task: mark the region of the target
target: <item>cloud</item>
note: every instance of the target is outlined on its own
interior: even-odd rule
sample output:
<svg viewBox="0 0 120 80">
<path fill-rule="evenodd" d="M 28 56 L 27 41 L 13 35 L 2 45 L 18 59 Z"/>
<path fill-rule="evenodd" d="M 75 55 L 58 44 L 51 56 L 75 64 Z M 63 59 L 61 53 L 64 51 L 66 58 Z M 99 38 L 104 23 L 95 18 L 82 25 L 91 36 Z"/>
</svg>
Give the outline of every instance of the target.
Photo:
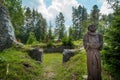
<svg viewBox="0 0 120 80">
<path fill-rule="evenodd" d="M 72 17 L 71 18 L 72 14 L 72 6 L 77 6 L 80 4 L 76 1 L 78 0 L 52 0 L 51 5 L 50 6 L 46 6 L 46 2 L 45 4 L 44 0 L 39 0 L 40 6 L 39 4 L 38 11 L 42 13 L 43 17 L 47 19 L 48 23 L 49 21 L 53 21 L 52 23 L 54 23 L 54 19 L 55 19 L 56 15 L 58 15 L 60 11 L 61 12 L 62 12 L 65 18 L 66 23 L 64 24 L 69 25 L 71 23 Z"/>
<path fill-rule="evenodd" d="M 107 15 L 114 12 L 112 8 L 110 8 L 110 5 L 105 1 L 104 0 L 102 7 L 101 5 L 100 13 L 103 14 Z"/>
</svg>

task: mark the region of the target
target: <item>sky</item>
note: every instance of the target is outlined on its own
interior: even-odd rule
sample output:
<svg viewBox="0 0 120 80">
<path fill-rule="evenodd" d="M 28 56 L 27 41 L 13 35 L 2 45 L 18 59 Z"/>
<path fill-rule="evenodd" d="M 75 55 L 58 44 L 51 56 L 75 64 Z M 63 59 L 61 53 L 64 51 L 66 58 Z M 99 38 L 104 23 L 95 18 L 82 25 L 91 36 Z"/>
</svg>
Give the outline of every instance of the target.
<svg viewBox="0 0 120 80">
<path fill-rule="evenodd" d="M 53 25 L 55 22 L 55 17 L 60 13 L 58 12 L 62 12 L 65 18 L 65 23 L 66 27 L 72 25 L 72 16 L 71 18 L 72 14 L 72 6 L 77 7 L 79 5 L 84 6 L 87 10 L 88 13 L 90 13 L 92 9 L 93 6 L 96 5 L 97 5 L 100 10 L 101 15 L 102 14 L 104 14 L 108 15 L 109 13 L 113 13 L 113 10 L 111 9 L 109 4 L 107 4 L 106 0 L 22 0 L 22 6 L 25 7 L 31 7 L 29 8 L 38 10 L 38 12 L 42 13 L 43 17 L 47 20 L 48 24 L 50 21 Z"/>
</svg>

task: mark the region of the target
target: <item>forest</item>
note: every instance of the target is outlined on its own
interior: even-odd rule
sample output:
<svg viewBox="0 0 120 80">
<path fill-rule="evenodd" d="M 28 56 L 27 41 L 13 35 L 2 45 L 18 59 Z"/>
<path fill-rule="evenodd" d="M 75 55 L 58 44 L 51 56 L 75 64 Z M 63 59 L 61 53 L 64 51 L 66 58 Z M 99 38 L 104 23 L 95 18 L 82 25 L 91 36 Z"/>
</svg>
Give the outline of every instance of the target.
<svg viewBox="0 0 120 80">
<path fill-rule="evenodd" d="M 21 43 L 24 47 L 19 46 L 19 47 L 13 44 L 10 48 L 0 51 L 0 80 L 86 80 L 83 75 L 87 75 L 86 65 L 86 53 L 84 49 L 83 48 L 83 36 L 87 33 L 89 24 L 93 24 L 97 26 L 97 32 L 103 35 L 103 40 L 104 42 L 103 47 L 100 53 L 101 53 L 102 75 L 102 80 L 120 80 L 120 68 L 119 70 L 120 64 L 120 1 L 118 0 L 106 0 L 111 6 L 111 7 L 114 11 L 113 13 L 106 15 L 100 14 L 100 10 L 97 4 L 93 6 L 91 11 L 88 15 L 87 9 L 83 6 L 79 5 L 78 7 L 72 7 L 72 24 L 68 28 L 65 24 L 65 17 L 63 13 L 61 12 L 56 16 L 54 22 L 49 21 L 49 22 L 44 18 L 42 14 L 35 9 L 32 9 L 28 7 L 23 7 L 22 4 L 22 0 L 3 0 L 2 6 L 6 7 L 8 9 L 11 22 L 14 28 L 14 31 L 17 42 Z M 49 50 L 47 49 L 55 48 L 63 46 L 68 47 L 71 49 L 75 49 L 75 56 L 74 56 L 67 62 L 66 63 L 62 63 L 62 56 L 61 52 L 58 51 L 54 52 L 49 52 Z M 27 50 L 32 47 L 33 48 L 38 47 L 44 49 L 43 62 L 39 64 L 37 64 L 35 60 L 28 56 L 28 52 Z M 26 66 L 27 63 L 27 68 Z"/>
</svg>

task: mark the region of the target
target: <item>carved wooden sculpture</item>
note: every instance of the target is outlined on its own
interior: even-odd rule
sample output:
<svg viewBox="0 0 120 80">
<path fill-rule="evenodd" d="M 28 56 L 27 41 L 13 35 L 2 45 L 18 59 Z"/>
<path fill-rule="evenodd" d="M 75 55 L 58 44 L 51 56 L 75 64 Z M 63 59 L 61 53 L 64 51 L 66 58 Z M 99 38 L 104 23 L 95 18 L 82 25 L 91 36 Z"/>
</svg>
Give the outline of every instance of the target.
<svg viewBox="0 0 120 80">
<path fill-rule="evenodd" d="M 103 44 L 103 40 L 102 35 L 101 35 L 97 33 L 96 32 L 96 26 L 94 25 L 90 25 L 88 28 L 88 32 L 86 33 L 83 40 L 84 48 L 86 49 L 87 55 L 87 64 L 88 76 L 88 80 L 101 80 L 101 65 L 100 52 L 99 52 L 101 49 Z"/>
</svg>

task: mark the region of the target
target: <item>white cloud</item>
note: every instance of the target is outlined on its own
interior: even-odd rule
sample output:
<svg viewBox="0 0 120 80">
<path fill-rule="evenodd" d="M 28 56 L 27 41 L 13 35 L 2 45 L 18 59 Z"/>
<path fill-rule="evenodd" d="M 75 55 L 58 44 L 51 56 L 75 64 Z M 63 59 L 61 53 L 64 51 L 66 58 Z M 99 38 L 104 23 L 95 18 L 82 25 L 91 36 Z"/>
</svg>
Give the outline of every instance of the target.
<svg viewBox="0 0 120 80">
<path fill-rule="evenodd" d="M 110 4 L 109 4 L 105 1 L 104 1 L 101 7 L 100 12 L 101 14 L 105 14 L 108 15 L 109 13 L 113 13 L 114 12 L 112 8 L 110 8 Z"/>
<path fill-rule="evenodd" d="M 56 14 L 57 16 L 59 12 L 62 12 L 65 17 L 65 19 L 66 23 L 64 24 L 69 25 L 72 19 L 71 15 L 72 17 L 72 6 L 77 6 L 80 4 L 76 1 L 78 0 L 52 0 L 51 5 L 47 7 L 44 1 L 45 0 L 39 0 L 40 6 L 38 7 L 38 11 L 42 13 L 43 17 L 47 19 L 47 21 L 53 21 L 54 21 L 54 20 L 56 16 Z M 55 22 L 51 22 L 53 23 Z"/>
</svg>

